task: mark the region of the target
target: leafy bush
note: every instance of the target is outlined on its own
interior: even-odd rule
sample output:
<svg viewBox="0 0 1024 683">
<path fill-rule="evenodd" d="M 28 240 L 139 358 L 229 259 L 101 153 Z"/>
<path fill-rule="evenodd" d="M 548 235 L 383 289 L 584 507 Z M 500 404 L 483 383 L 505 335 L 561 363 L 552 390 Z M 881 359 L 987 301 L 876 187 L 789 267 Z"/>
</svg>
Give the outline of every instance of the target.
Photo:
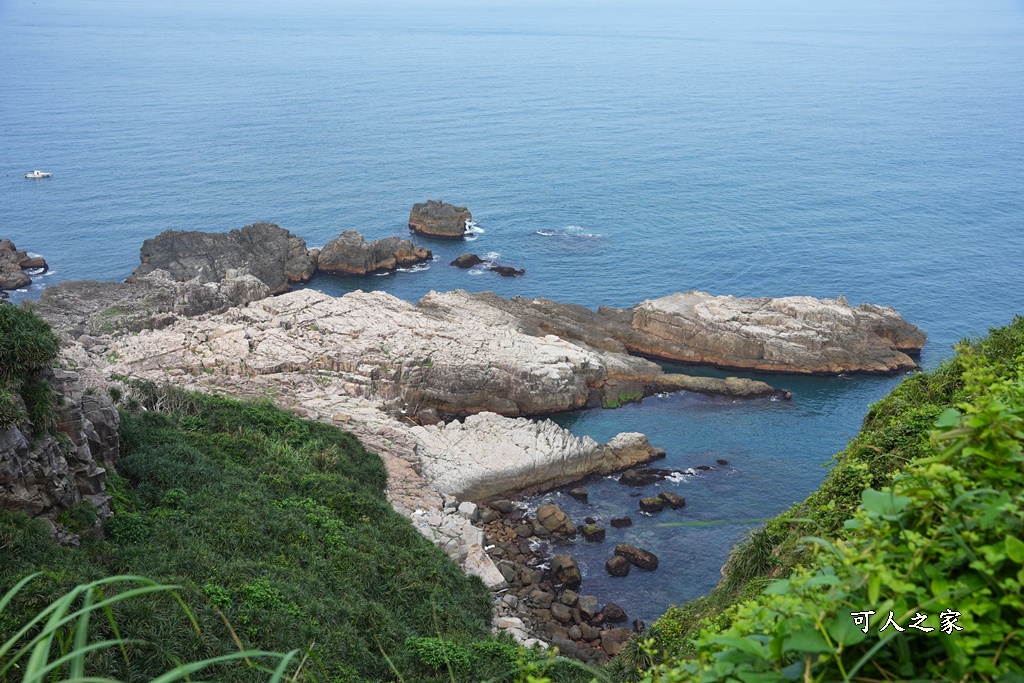
<svg viewBox="0 0 1024 683">
<path fill-rule="evenodd" d="M 0 305 L 0 380 L 8 382 L 21 380 L 35 371 L 48 367 L 58 354 L 60 346 L 59 339 L 45 322 L 28 308 L 10 305 Z"/>
<path fill-rule="evenodd" d="M 16 425 L 24 423 L 28 420 L 28 415 L 22 404 L 17 401 L 13 392 L 4 388 L 0 387 L 0 430 L 4 430 Z"/>
<path fill-rule="evenodd" d="M 1010 681 L 1024 678 L 1024 596 L 1024 349 L 1024 321 L 1017 319 L 1012 326 L 994 331 L 987 340 L 961 345 L 957 359 L 929 378 L 907 381 L 868 415 L 863 432 L 847 451 L 883 442 L 899 452 L 914 452 L 911 461 L 888 477 L 892 485 L 861 490 L 856 511 L 838 530 L 823 524 L 829 538 L 803 538 L 801 560 L 786 577 L 769 584 L 765 592 L 727 608 L 722 619 L 707 619 L 698 639 L 688 645 L 694 659 L 669 658 L 644 680 L 671 681 L 907 680 Z M 826 523 L 847 503 L 847 485 L 831 489 L 842 505 L 824 506 Z M 669 635 L 679 636 L 679 619 L 658 623 Z M 862 481 L 886 476 L 868 463 Z M 941 410 L 942 394 L 955 400 L 957 407 Z M 931 427 L 927 437 L 915 437 L 926 418 Z"/>
</svg>

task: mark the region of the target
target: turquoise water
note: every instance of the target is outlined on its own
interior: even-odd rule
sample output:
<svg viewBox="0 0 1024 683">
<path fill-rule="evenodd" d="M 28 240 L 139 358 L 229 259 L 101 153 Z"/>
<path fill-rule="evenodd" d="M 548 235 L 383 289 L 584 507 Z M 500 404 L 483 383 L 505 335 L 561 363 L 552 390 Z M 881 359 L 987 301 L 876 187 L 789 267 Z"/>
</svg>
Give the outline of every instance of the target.
<svg viewBox="0 0 1024 683">
<path fill-rule="evenodd" d="M 1024 7 L 1010 0 L 869 2 L 861 3 L 731 0 L 654 3 L 550 3 L 118 2 L 91 0 L 0 1 L 0 235 L 46 257 L 54 269 L 38 286 L 68 278 L 123 279 L 136 266 L 142 240 L 168 228 L 222 231 L 260 220 L 276 221 L 317 246 L 350 228 L 374 238 L 403 233 L 411 204 L 432 197 L 467 205 L 484 232 L 468 245 L 421 240 L 440 257 L 426 271 L 350 280 L 320 277 L 310 285 L 335 294 L 373 287 L 413 301 L 428 291 L 461 288 L 618 307 L 687 288 L 749 296 L 807 294 L 891 305 L 931 335 L 921 363 L 934 367 L 956 340 L 1005 323 L 1022 310 L 1024 234 Z M 727 459 L 731 466 L 677 484 L 690 501 L 686 511 L 644 520 L 629 533 L 662 555 L 662 569 L 613 583 L 602 575 L 604 550 L 585 550 L 586 591 L 617 599 L 632 615 L 649 619 L 670 603 L 707 592 L 743 526 L 661 527 L 659 521 L 762 518 L 777 513 L 815 488 L 826 471 L 820 466 L 855 433 L 868 405 L 890 390 L 895 378 L 770 379 L 795 391 L 794 402 L 726 402 L 687 395 L 650 399 L 642 405 L 561 417 L 576 432 L 604 439 L 623 429 L 643 431 L 669 452 L 668 466 L 682 467 Z M 528 273 L 518 280 L 465 272 L 445 265 L 463 250 L 494 254 Z M 634 503 L 616 483 L 594 484 L 596 509 L 605 516 Z M 28 181 L 21 176 L 35 167 L 54 173 L 50 180 Z"/>
</svg>

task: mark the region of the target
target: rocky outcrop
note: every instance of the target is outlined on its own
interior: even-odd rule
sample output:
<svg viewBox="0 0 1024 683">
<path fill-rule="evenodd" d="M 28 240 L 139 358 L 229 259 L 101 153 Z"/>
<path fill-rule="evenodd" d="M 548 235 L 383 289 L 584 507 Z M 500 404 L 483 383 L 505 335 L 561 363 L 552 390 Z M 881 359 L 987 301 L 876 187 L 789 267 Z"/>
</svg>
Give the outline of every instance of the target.
<svg viewBox="0 0 1024 683">
<path fill-rule="evenodd" d="M 481 500 L 520 490 L 546 490 L 593 473 L 608 473 L 662 456 L 665 452 L 651 446 L 644 435 L 637 433 L 621 433 L 603 446 L 589 437 L 579 438 L 550 421 L 536 422 L 524 419 L 509 420 L 491 413 L 481 413 L 466 418 L 464 422 L 453 421 L 443 425 L 411 428 L 418 441 L 417 450 L 424 476 L 440 491 L 460 499 Z M 567 530 L 559 529 L 557 533 L 573 533 L 576 529 L 569 521 Z"/>
<path fill-rule="evenodd" d="M 101 520 L 110 517 L 109 497 L 104 491 L 107 469 L 114 466 L 119 456 L 118 426 L 120 417 L 107 395 L 87 391 L 78 374 L 63 370 L 54 370 L 43 375 L 58 395 L 57 428 L 67 439 L 45 434 L 34 434 L 23 424 L 0 431 L 0 509 L 9 509 L 55 521 L 62 512 L 85 500 L 93 504 Z M 76 537 L 62 535 L 68 542 L 77 543 Z"/>
<path fill-rule="evenodd" d="M 168 272 L 173 279 L 180 281 L 197 281 L 201 283 L 218 283 L 225 279 L 230 271 L 245 272 L 260 280 L 275 294 L 288 291 L 290 282 L 307 282 L 312 276 L 316 267 L 316 259 L 307 249 L 303 240 L 273 223 L 256 223 L 225 233 L 213 233 L 168 230 L 144 242 L 140 254 L 142 265 L 133 273 L 132 280 L 158 269 Z"/>
<path fill-rule="evenodd" d="M 413 245 L 411 241 L 395 237 L 367 242 L 362 234 L 350 229 L 322 247 L 318 255 L 317 270 L 338 275 L 364 275 L 372 273 L 385 272 L 427 261 L 432 257 L 431 250 Z"/>
<path fill-rule="evenodd" d="M 0 291 L 24 288 L 31 284 L 31 277 L 27 271 L 36 271 L 45 272 L 48 267 L 45 261 L 39 257 L 29 257 L 25 251 L 16 249 L 15 245 L 9 240 L 0 238 Z"/>
<path fill-rule="evenodd" d="M 476 254 L 467 253 L 459 256 L 457 258 L 450 262 L 450 265 L 460 268 L 467 269 L 486 262 Z"/>
<path fill-rule="evenodd" d="M 852 372 L 887 373 L 917 367 L 907 353 L 918 353 L 926 340 L 926 335 L 890 308 L 867 304 L 851 307 L 844 298 L 824 299 L 797 297 L 746 299 L 689 291 L 645 302 L 612 316 L 628 320 L 628 330 L 622 334 L 621 341 L 632 352 L 683 362 L 706 363 L 724 367 L 807 374 L 834 374 Z"/>
<path fill-rule="evenodd" d="M 428 200 L 427 202 L 415 204 L 411 211 L 408 225 L 411 231 L 430 237 L 450 239 L 460 239 L 466 234 L 468 225 L 472 222 L 472 216 L 468 209 L 441 202 L 440 200 Z"/>
<path fill-rule="evenodd" d="M 182 317 L 221 312 L 269 296 L 270 288 L 251 274 L 227 271 L 225 279 L 217 283 L 202 283 L 198 281 L 178 282 L 163 270 L 155 270 L 126 282 L 66 281 L 44 289 L 33 309 L 58 331 L 72 337 L 87 335 L 95 337 L 164 328 Z"/>
</svg>

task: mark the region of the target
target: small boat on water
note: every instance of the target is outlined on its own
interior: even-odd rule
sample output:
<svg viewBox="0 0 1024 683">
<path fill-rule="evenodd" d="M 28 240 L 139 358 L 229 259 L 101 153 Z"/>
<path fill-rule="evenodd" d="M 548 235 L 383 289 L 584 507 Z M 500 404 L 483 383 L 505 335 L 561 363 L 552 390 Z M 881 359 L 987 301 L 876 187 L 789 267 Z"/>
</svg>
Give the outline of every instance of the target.
<svg viewBox="0 0 1024 683">
<path fill-rule="evenodd" d="M 29 173 L 26 173 L 24 177 L 29 179 L 33 179 L 46 178 L 52 177 L 52 173 L 42 171 L 38 170 L 33 170 Z"/>
</svg>

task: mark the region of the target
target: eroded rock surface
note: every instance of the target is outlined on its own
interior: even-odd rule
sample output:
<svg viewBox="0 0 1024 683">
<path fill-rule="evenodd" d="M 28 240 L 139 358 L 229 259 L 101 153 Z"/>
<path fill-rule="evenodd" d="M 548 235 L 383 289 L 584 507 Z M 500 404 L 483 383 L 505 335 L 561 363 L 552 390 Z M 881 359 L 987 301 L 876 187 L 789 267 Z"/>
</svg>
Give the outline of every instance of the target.
<svg viewBox="0 0 1024 683">
<path fill-rule="evenodd" d="M 437 238 L 460 239 L 466 234 L 468 225 L 472 222 L 472 215 L 466 207 L 459 207 L 436 200 L 428 200 L 427 202 L 415 204 L 411 211 L 409 221 L 409 228 L 416 233 Z"/>
<path fill-rule="evenodd" d="M 0 431 L 0 509 L 10 509 L 55 521 L 60 513 L 84 500 L 90 501 L 96 508 L 101 520 L 110 516 L 109 497 L 104 491 L 106 470 L 115 464 L 119 456 L 118 424 L 119 416 L 110 399 L 104 394 L 87 392 L 77 373 L 63 370 L 54 370 L 43 374 L 43 378 L 51 384 L 58 396 L 57 429 L 67 437 L 67 441 L 47 434 L 33 434 L 26 425 L 13 426 Z"/>
<path fill-rule="evenodd" d="M 350 229 L 322 247 L 318 255 L 317 269 L 324 272 L 341 275 L 365 275 L 370 273 L 385 272 L 427 261 L 432 255 L 429 249 L 415 246 L 410 240 L 393 237 L 367 242 L 362 234 Z"/>
<path fill-rule="evenodd" d="M 844 298 L 822 299 L 800 296 L 795 297 L 747 299 L 691 291 L 644 302 L 621 314 L 629 320 L 630 331 L 621 339 L 630 351 L 683 362 L 707 363 L 727 367 L 779 372 L 834 374 L 849 372 L 887 373 L 917 367 L 907 353 L 918 353 L 926 340 L 926 335 L 890 308 L 867 304 L 851 307 Z"/>
<path fill-rule="evenodd" d="M 418 442 L 417 449 L 424 475 L 441 492 L 463 499 L 477 500 L 493 498 L 505 493 L 527 489 L 546 490 L 580 478 L 590 473 L 608 473 L 662 456 L 665 452 L 651 446 L 644 435 L 637 433 L 621 433 L 602 446 L 589 437 L 578 438 L 549 420 L 539 422 L 523 419 L 510 420 L 491 413 L 481 413 L 466 418 L 463 422 L 453 421 L 443 425 L 411 428 Z M 576 531 L 570 522 L 569 529 L 558 532 L 567 533 Z"/>
<path fill-rule="evenodd" d="M 167 271 L 173 279 L 181 281 L 197 280 L 201 283 L 216 283 L 226 278 L 229 271 L 244 271 L 262 281 L 274 294 L 288 291 L 290 282 L 307 282 L 312 276 L 316 267 L 316 259 L 307 249 L 303 240 L 273 223 L 256 223 L 225 233 L 212 233 L 168 230 L 144 242 L 140 252 L 142 264 L 133 274 L 133 278 L 144 276 L 156 269 Z"/>
<path fill-rule="evenodd" d="M 29 257 L 25 251 L 17 249 L 11 241 L 6 239 L 0 239 L 0 291 L 17 289 L 25 287 L 31 284 L 31 277 L 27 271 L 47 271 L 46 261 L 38 257 Z"/>
</svg>

